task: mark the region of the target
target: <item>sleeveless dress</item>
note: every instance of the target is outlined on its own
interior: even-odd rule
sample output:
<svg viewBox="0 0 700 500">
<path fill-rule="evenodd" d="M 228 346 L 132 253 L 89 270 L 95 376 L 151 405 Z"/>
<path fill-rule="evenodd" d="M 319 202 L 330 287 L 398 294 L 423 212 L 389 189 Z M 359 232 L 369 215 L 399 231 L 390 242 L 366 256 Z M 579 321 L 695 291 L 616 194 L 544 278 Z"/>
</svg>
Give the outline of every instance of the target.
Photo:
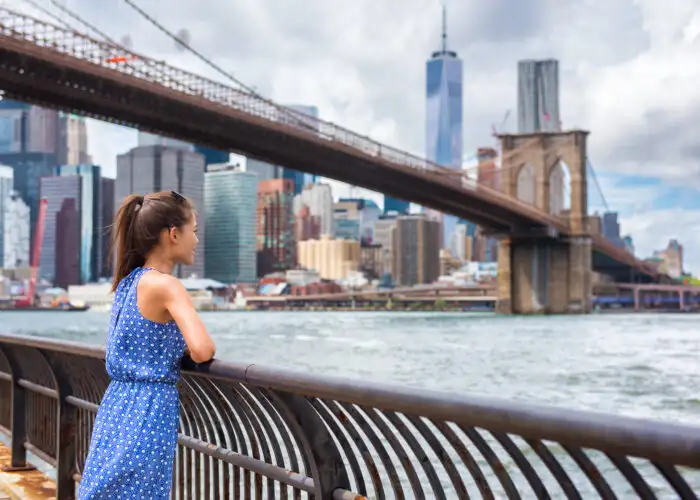
<svg viewBox="0 0 700 500">
<path fill-rule="evenodd" d="M 106 351 L 106 368 L 111 380 L 100 405 L 95 422 L 88 455 L 81 480 L 78 496 L 79 500 L 142 500 L 168 500 L 170 496 L 173 464 L 178 434 L 179 412 L 179 399 L 177 385 L 180 374 L 180 364 L 186 345 L 181 333 L 174 321 L 162 324 L 147 320 L 140 314 L 137 304 L 137 284 L 148 268 L 137 268 L 121 281 L 115 294 Z"/>
</svg>

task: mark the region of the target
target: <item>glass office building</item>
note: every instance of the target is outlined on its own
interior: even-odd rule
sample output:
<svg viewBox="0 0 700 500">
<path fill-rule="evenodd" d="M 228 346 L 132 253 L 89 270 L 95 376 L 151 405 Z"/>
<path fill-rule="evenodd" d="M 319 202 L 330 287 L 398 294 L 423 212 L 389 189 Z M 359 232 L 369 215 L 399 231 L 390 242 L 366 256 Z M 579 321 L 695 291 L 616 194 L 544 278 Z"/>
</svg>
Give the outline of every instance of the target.
<svg viewBox="0 0 700 500">
<path fill-rule="evenodd" d="M 76 176 L 81 177 L 80 199 L 76 201 L 79 208 L 80 218 L 80 279 L 82 283 L 97 281 L 102 275 L 102 233 L 104 229 L 102 218 L 102 184 L 101 167 L 94 165 L 66 165 L 57 168 L 56 175 L 63 177 Z"/>
<path fill-rule="evenodd" d="M 463 143 L 463 65 L 456 52 L 447 49 L 446 15 L 443 7 L 442 48 L 434 53 L 426 64 L 426 155 L 427 159 L 445 167 L 457 170 L 462 169 Z M 432 217 L 442 221 L 442 248 L 446 248 L 459 220 L 453 215 L 437 215 L 432 212 Z"/>
<path fill-rule="evenodd" d="M 240 171 L 231 165 L 217 170 L 211 170 L 205 174 L 205 203 L 206 225 L 217 230 L 207 232 L 204 241 L 205 277 L 229 284 L 240 283 L 252 283 L 256 282 L 257 256 L 256 238 L 257 230 L 257 199 L 258 177 L 253 173 Z"/>
<path fill-rule="evenodd" d="M 103 264 L 102 243 L 102 235 L 105 228 L 102 219 L 102 189 L 101 168 L 95 165 L 57 166 L 52 177 L 42 177 L 40 185 L 41 197 L 46 198 L 48 202 L 40 264 L 40 276 L 61 286 L 80 284 L 97 281 L 101 277 Z M 59 249 L 76 248 L 72 251 L 59 252 Z M 73 200 L 67 204 L 66 200 Z"/>
</svg>

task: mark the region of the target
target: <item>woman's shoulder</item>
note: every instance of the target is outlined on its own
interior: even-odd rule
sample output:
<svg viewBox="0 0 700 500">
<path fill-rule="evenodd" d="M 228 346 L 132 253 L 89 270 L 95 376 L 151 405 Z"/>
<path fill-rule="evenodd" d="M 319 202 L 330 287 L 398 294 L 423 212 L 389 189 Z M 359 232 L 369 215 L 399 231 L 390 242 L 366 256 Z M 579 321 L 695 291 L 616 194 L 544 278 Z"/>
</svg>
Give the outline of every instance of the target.
<svg viewBox="0 0 700 500">
<path fill-rule="evenodd" d="M 169 274 L 164 274 L 154 270 L 145 269 L 139 283 L 139 292 L 144 291 L 150 295 L 151 294 L 165 297 L 169 295 L 174 291 L 184 287 L 179 279 Z"/>
</svg>

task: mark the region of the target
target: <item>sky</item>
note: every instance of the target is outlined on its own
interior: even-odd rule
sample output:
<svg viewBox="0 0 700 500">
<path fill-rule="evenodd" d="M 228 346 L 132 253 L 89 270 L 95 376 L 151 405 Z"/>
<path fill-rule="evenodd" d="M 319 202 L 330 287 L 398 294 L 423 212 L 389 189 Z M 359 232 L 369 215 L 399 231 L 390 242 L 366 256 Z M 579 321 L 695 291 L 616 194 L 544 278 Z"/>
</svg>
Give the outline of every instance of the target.
<svg viewBox="0 0 700 500">
<path fill-rule="evenodd" d="M 620 212 L 623 233 L 633 236 L 638 255 L 646 256 L 676 237 L 685 245 L 687 270 L 700 272 L 700 139 L 696 125 L 700 116 L 700 3 L 696 0 L 596 0 L 448 1 L 448 45 L 464 60 L 464 152 L 495 145 L 491 125 L 500 125 L 508 109 L 512 112 L 503 130 L 516 131 L 517 60 L 532 58 L 557 58 L 560 62 L 561 116 L 564 128 L 582 128 L 590 131 L 588 153 L 604 195 L 591 185 L 591 211 L 608 209 Z M 441 4 L 438 0 L 239 0 L 133 0 L 174 33 L 187 28 L 192 46 L 257 91 L 281 103 L 317 105 L 322 119 L 332 121 L 377 140 L 424 156 L 425 112 L 425 61 L 440 44 Z M 135 51 L 218 80 L 214 72 L 144 21 L 122 0 L 53 0 L 69 7 L 116 40 L 128 35 Z M 135 131 L 101 122 L 89 121 L 89 152 L 113 176 L 116 155 L 137 144 Z M 0 4 L 38 14 L 25 0 L 0 0 Z M 56 12 L 51 0 L 32 0 Z"/>
</svg>

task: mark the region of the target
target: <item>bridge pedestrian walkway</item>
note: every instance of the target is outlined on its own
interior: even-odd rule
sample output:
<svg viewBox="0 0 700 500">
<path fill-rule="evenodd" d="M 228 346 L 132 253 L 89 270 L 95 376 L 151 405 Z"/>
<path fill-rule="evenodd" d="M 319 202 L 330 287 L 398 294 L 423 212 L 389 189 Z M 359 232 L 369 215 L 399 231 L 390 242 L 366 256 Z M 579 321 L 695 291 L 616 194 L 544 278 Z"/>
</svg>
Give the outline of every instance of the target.
<svg viewBox="0 0 700 500">
<path fill-rule="evenodd" d="M 39 470 L 35 470 L 15 472 L 8 472 L 3 469 L 10 465 L 11 453 L 8 447 L 0 442 L 0 500 L 41 500 L 56 499 L 56 483 Z"/>
</svg>

